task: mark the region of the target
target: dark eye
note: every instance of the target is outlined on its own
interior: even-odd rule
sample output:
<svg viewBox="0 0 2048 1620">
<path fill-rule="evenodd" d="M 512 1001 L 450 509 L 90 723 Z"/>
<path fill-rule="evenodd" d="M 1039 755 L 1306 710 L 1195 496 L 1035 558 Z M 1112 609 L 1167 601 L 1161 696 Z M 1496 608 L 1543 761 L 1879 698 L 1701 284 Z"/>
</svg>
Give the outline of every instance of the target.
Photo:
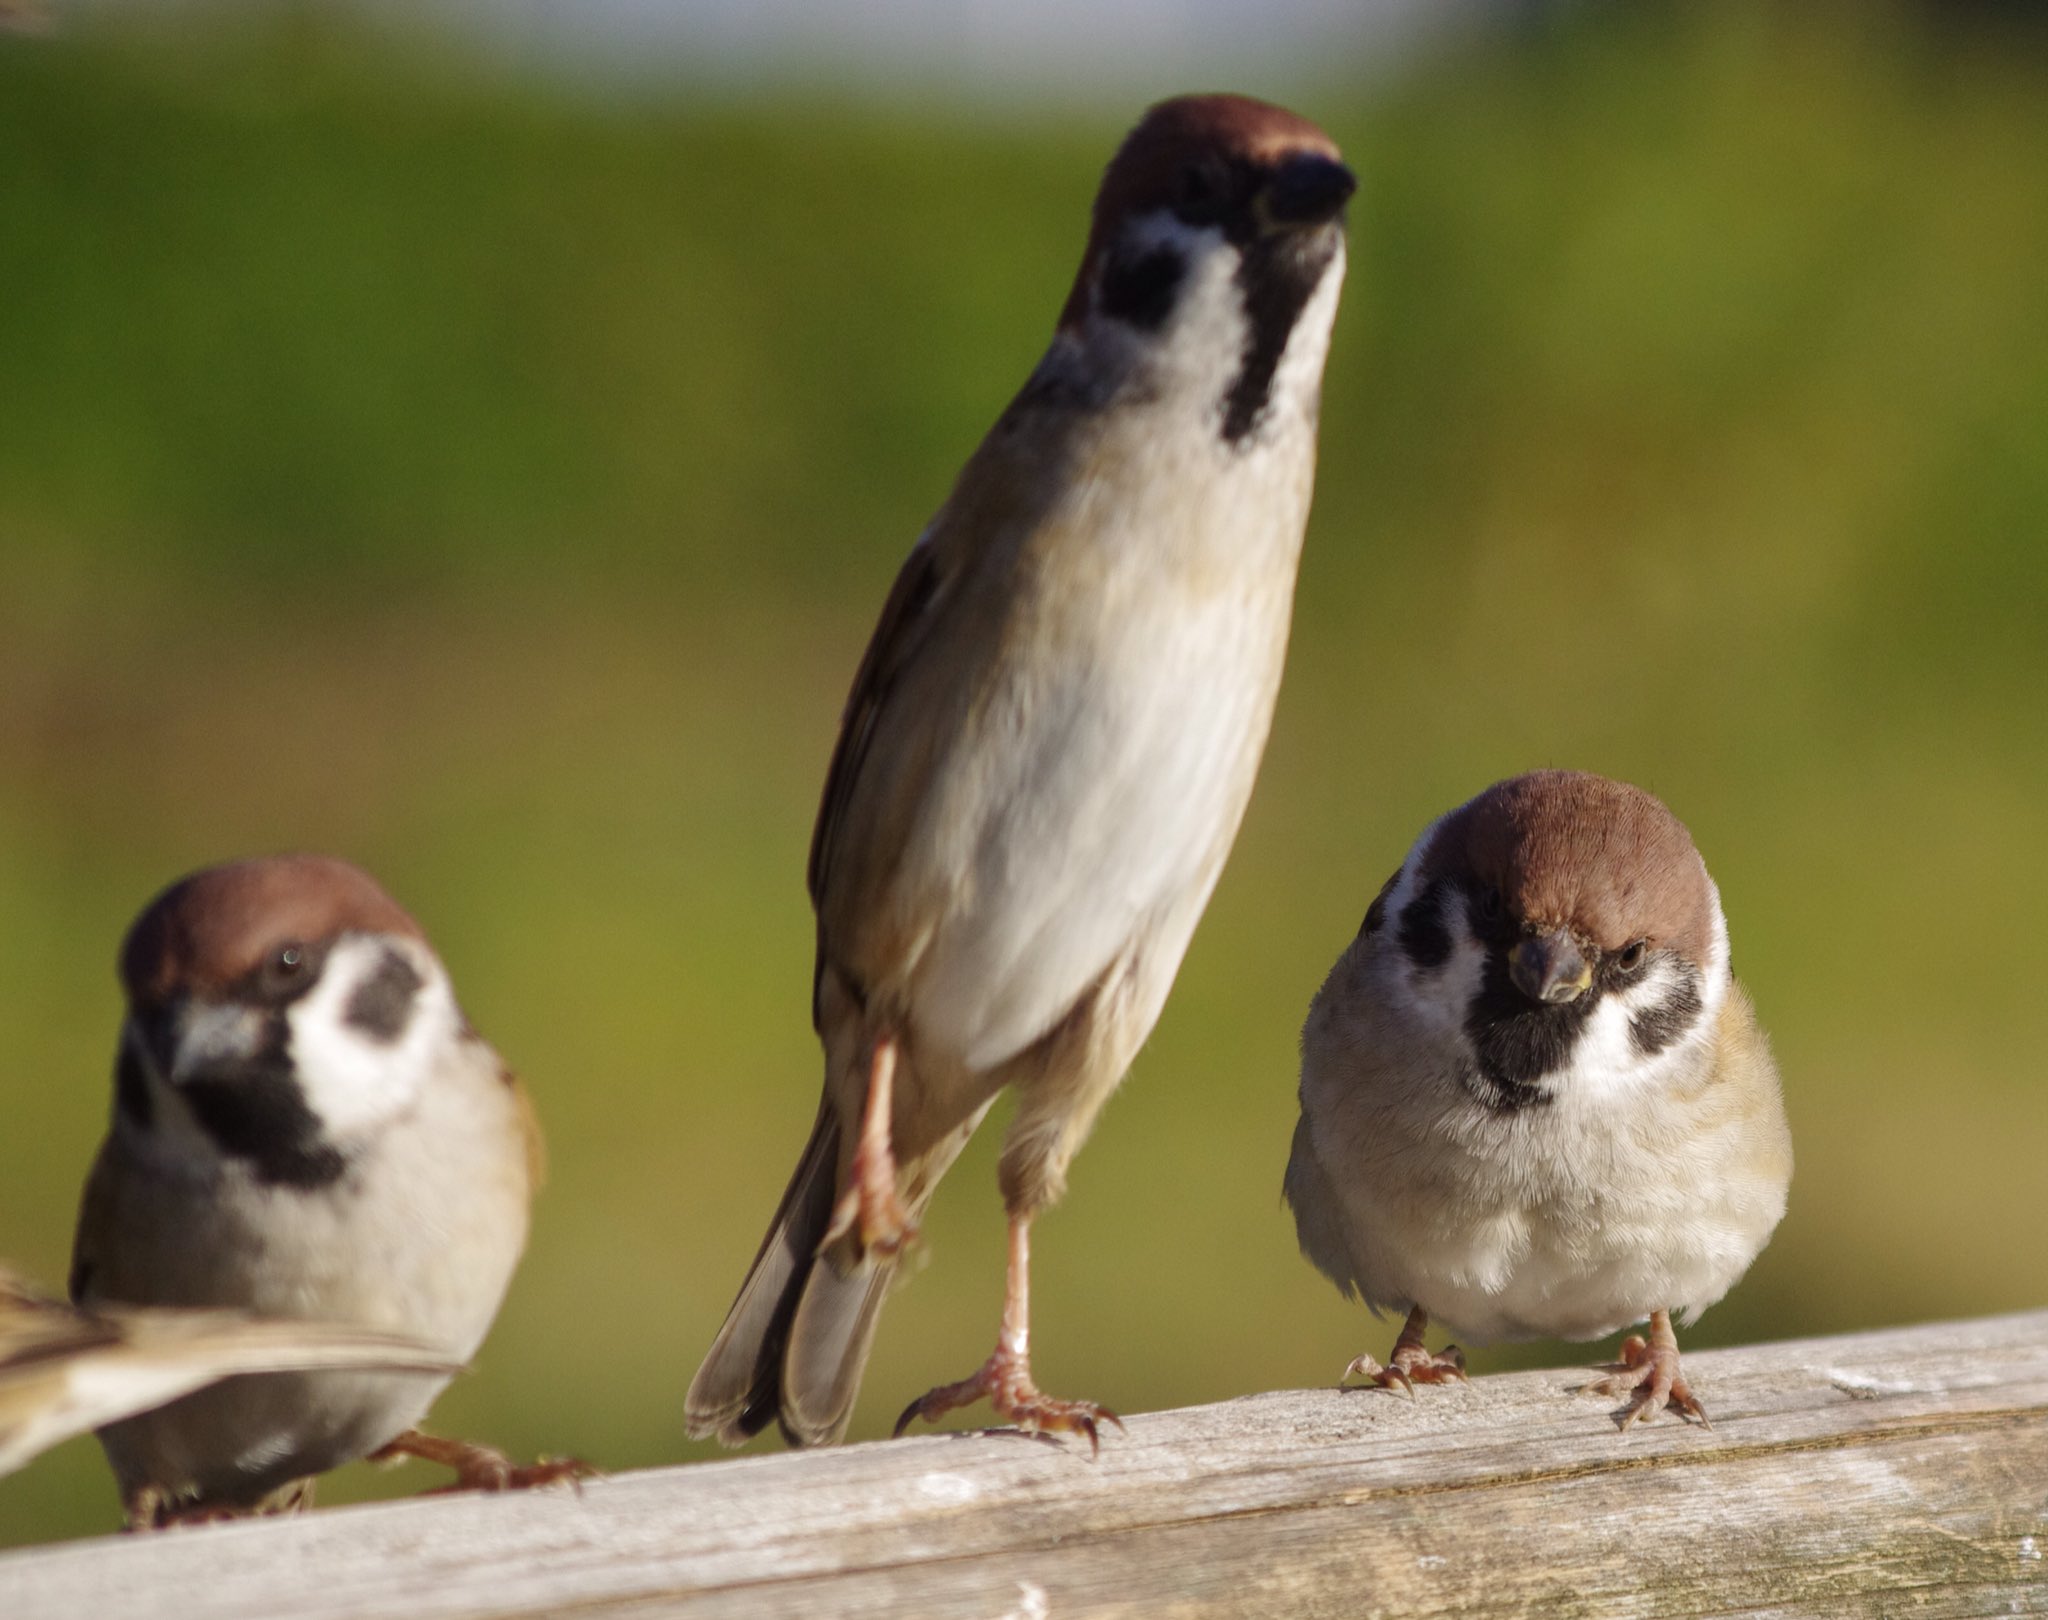
<svg viewBox="0 0 2048 1620">
<path fill-rule="evenodd" d="M 1638 939 L 1625 946 L 1616 956 L 1617 965 L 1621 972 L 1631 974 L 1639 970 L 1645 962 L 1648 948 L 1646 940 Z"/>
<path fill-rule="evenodd" d="M 264 961 L 257 975 L 259 992 L 274 1000 L 283 1000 L 295 997 L 307 985 L 311 954 L 301 942 L 289 942 L 274 949 Z"/>
<path fill-rule="evenodd" d="M 1488 887 L 1481 892 L 1478 902 L 1478 912 L 1481 919 L 1488 922 L 1497 921 L 1502 915 L 1504 908 L 1503 898 L 1498 888 Z"/>
</svg>

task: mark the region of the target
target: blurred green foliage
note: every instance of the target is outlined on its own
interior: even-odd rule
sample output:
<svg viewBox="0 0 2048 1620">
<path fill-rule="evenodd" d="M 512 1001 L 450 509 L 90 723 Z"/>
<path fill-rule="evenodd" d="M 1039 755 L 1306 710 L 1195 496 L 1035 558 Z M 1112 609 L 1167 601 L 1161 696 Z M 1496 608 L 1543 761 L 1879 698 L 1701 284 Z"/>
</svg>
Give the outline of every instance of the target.
<svg viewBox="0 0 2048 1620">
<path fill-rule="evenodd" d="M 476 1021 L 531 1079 L 555 1159 L 528 1260 L 481 1362 L 437 1411 L 447 1430 L 626 1467 L 707 1455 L 680 1438 L 681 1391 L 757 1243 L 815 1106 L 802 857 L 844 687 L 898 559 L 1042 344 L 1072 268 L 1098 168 L 1134 107 L 1083 119 L 689 93 L 606 106 L 300 13 L 202 25 L 187 12 L 56 40 L 0 41 L 0 1252 L 60 1283 L 76 1189 L 102 1125 L 118 1006 L 109 964 L 121 927 L 158 886 L 200 862 L 277 847 L 332 848 L 374 868 L 431 929 Z M 1364 174 L 1288 683 L 1251 817 L 1162 1023 L 1037 1243 L 1039 1369 L 1048 1387 L 1136 1410 L 1318 1381 L 1391 1336 L 1299 1262 L 1277 1190 L 1291 1126 L 1295 1031 L 1310 992 L 1421 825 L 1494 778 L 1544 762 L 1594 768 L 1651 786 L 1689 821 L 1724 891 L 1738 956 L 1782 1057 L 1801 1166 L 1779 1238 L 1693 1345 L 2042 1304 L 2047 1018 L 2033 931 L 2048 902 L 2048 68 L 2036 41 L 1930 27 L 1920 11 L 1730 6 L 1601 8 L 1439 50 L 1400 74 L 1276 88 L 1335 132 Z M 991 1122 L 933 1211 L 927 1268 L 890 1308 L 856 1434 L 986 1352 L 1001 1282 Z M 115 1503 L 95 1446 L 80 1441 L 0 1486 L 0 1545 L 111 1528 Z M 351 1469 L 327 1500 L 423 1484 Z M 1479 1356 L 1482 1367 L 1586 1359 L 1539 1345 Z"/>
</svg>

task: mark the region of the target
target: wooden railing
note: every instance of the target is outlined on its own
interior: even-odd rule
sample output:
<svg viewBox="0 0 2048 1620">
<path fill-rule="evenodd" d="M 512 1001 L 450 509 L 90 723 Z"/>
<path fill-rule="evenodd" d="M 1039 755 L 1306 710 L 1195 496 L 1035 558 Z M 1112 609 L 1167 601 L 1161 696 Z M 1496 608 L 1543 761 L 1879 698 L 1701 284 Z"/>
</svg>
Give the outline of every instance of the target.
<svg viewBox="0 0 2048 1620">
<path fill-rule="evenodd" d="M 1687 1355 L 1687 1372 L 1715 1422 L 1711 1433 L 1664 1418 L 1621 1435 L 1574 1371 L 1504 1375 L 1406 1397 L 1381 1391 L 1295 1390 L 1137 1417 L 1091 1461 L 1085 1448 L 1002 1434 L 939 1436 L 649 1471 L 526 1496 L 439 1498 L 19 1552 L 0 1558 L 3 1620 L 119 1620 L 134 1617 L 348 1620 L 573 1613 L 579 1617 L 726 1616 L 1362 1616 L 2048 1615 L 2048 1312 Z"/>
</svg>

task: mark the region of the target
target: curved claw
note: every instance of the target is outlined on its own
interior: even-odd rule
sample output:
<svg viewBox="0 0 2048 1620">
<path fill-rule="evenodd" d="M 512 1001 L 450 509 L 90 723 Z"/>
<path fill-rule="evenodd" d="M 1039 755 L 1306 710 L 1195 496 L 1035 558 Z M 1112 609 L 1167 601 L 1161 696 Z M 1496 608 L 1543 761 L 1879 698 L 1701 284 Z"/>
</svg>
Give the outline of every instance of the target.
<svg viewBox="0 0 2048 1620">
<path fill-rule="evenodd" d="M 934 1421 L 945 1414 L 986 1398 L 998 1417 L 1031 1434 L 1070 1433 L 1088 1438 L 1092 1456 L 1100 1456 L 1100 1425 L 1106 1422 L 1122 1433 L 1127 1432 L 1117 1413 L 1094 1401 L 1057 1399 L 1040 1393 L 1030 1379 L 1028 1361 L 999 1348 L 975 1374 L 957 1383 L 941 1386 L 909 1403 L 897 1420 L 892 1433 L 900 1438 L 914 1420 Z"/>
<path fill-rule="evenodd" d="M 914 1420 L 925 1415 L 924 1408 L 927 1397 L 919 1397 L 911 1402 L 897 1418 L 892 1429 L 892 1438 L 901 1438 Z"/>
<path fill-rule="evenodd" d="M 1091 1402 L 1053 1402 L 1049 1405 L 1076 1410 L 1074 1420 L 1080 1432 L 1085 1433 L 1091 1444 L 1091 1456 L 1099 1456 L 1099 1425 L 1105 1422 L 1114 1426 L 1120 1434 L 1128 1434 L 1120 1418 L 1112 1409 Z"/>
<path fill-rule="evenodd" d="M 1391 1389 L 1398 1385 L 1413 1399 L 1417 1382 L 1432 1384 L 1469 1381 L 1462 1352 L 1455 1346 L 1449 1346 L 1442 1352 L 1433 1356 L 1419 1346 L 1398 1345 L 1390 1363 L 1383 1366 L 1369 1355 L 1361 1354 L 1348 1365 L 1340 1381 L 1356 1376 L 1366 1377 L 1376 1387 Z"/>
<path fill-rule="evenodd" d="M 1340 1385 L 1354 1377 L 1365 1377 L 1371 1385 L 1390 1390 L 1399 1387 L 1413 1399 L 1415 1394 L 1412 1380 L 1398 1364 L 1382 1365 L 1368 1354 L 1361 1353 L 1350 1362 L 1340 1376 Z"/>
<path fill-rule="evenodd" d="M 1619 1429 L 1624 1433 L 1638 1421 L 1668 1409 L 1708 1430 L 1712 1428 L 1704 1409 L 1682 1375 L 1677 1345 L 1666 1314 L 1653 1312 L 1650 1339 L 1632 1334 L 1621 1343 L 1619 1361 L 1601 1365 L 1597 1370 L 1607 1375 L 1581 1387 L 1588 1392 L 1606 1396 L 1629 1396 L 1627 1405 L 1615 1414 Z"/>
</svg>

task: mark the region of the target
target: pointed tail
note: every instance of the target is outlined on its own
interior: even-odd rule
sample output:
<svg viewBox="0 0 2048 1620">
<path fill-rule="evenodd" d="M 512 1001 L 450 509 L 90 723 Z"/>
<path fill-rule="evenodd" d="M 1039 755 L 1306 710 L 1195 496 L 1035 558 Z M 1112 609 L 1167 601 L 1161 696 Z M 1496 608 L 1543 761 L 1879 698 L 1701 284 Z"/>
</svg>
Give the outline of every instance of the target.
<svg viewBox="0 0 2048 1620">
<path fill-rule="evenodd" d="M 839 1152 L 839 1121 L 826 1102 L 745 1282 L 690 1386 L 686 1400 L 686 1428 L 693 1439 L 714 1434 L 726 1445 L 740 1445 L 775 1420 L 793 1445 L 832 1444 L 845 1433 L 895 1262 L 870 1255 L 843 1273 L 816 1255 L 833 1212 Z"/>
</svg>

